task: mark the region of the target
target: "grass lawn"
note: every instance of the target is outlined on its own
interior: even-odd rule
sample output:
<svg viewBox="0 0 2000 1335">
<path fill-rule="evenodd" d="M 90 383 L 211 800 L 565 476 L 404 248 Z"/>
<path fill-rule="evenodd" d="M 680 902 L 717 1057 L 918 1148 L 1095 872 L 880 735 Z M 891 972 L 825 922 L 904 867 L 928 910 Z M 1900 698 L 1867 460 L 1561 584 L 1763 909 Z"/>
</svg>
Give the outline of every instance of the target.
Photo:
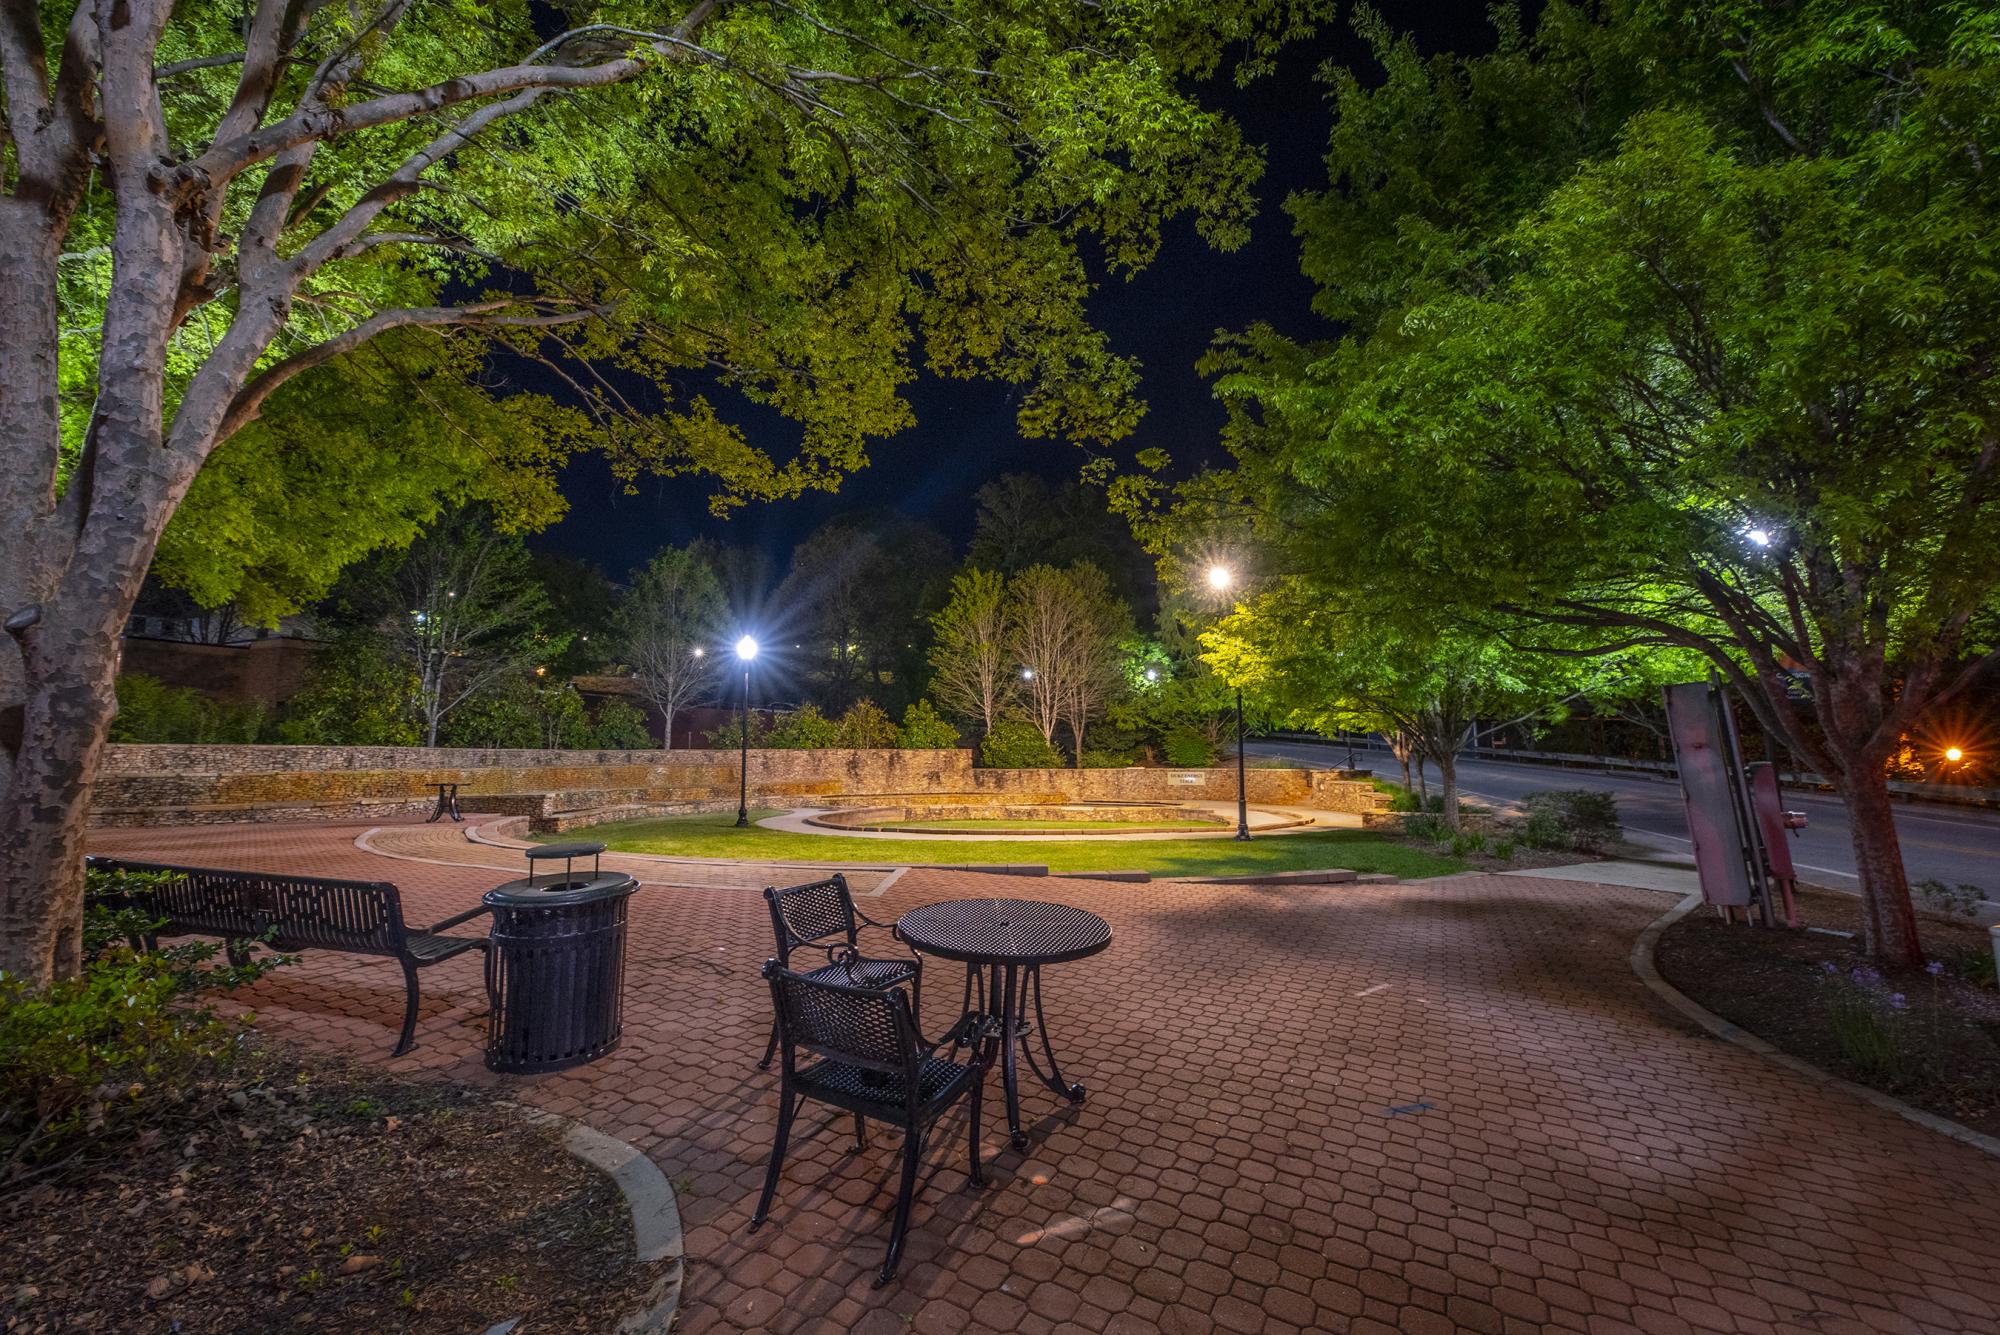
<svg viewBox="0 0 2000 1335">
<path fill-rule="evenodd" d="M 1108 820 L 1088 821 L 1015 820 L 971 818 L 972 819 L 900 820 L 882 822 L 885 827 L 920 830 L 927 833 L 1032 832 L 1056 834 L 1068 831 L 1121 831 L 1186 829 L 1191 830 L 1210 830 L 1227 828 L 1219 821 L 1179 820 L 1172 819 L 1129 821 Z"/>
<path fill-rule="evenodd" d="M 1044 864 L 1052 871 L 1145 870 L 1161 876 L 1201 876 L 1332 868 L 1416 878 L 1464 870 L 1466 862 L 1382 837 L 1374 831 L 1348 830 L 1263 836 L 1242 844 L 1230 839 L 1088 840 L 982 840 L 859 839 L 791 833 L 757 826 L 735 829 L 733 814 L 701 814 L 610 822 L 549 837 L 545 841 L 595 839 L 615 850 L 666 855 L 832 864 L 967 863 Z M 757 820 L 774 812 L 753 813 Z"/>
</svg>

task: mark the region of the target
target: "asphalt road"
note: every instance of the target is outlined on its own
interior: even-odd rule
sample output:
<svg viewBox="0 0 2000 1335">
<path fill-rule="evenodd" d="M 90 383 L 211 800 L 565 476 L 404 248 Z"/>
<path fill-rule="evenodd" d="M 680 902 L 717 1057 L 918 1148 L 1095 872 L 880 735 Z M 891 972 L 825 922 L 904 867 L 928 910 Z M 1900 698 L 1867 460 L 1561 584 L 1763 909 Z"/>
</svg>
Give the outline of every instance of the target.
<svg viewBox="0 0 2000 1335">
<path fill-rule="evenodd" d="M 1466 758 L 1457 765 L 1462 799 L 1501 807 L 1514 803 L 1528 792 L 1553 788 L 1578 788 L 1613 792 L 1623 824 L 1635 841 L 1683 852 L 1691 847 L 1678 783 L 1668 778 Z M 1978 886 L 1989 900 L 2000 901 L 2000 813 L 1983 809 L 1898 803 L 1896 818 L 1907 869 L 1912 882 L 1928 879 Z M 1830 794 L 1788 789 L 1784 804 L 1809 815 L 1808 827 L 1794 836 L 1792 854 L 1803 879 L 1840 886 L 1858 883 L 1844 805 Z M 1310 768 L 1344 768 L 1346 748 L 1305 743 L 1252 742 L 1246 748 L 1249 754 L 1284 758 Z M 1400 766 L 1386 750 L 1357 748 L 1357 761 L 1380 776 L 1400 781 Z M 1432 792 L 1438 779 L 1431 771 Z"/>
</svg>

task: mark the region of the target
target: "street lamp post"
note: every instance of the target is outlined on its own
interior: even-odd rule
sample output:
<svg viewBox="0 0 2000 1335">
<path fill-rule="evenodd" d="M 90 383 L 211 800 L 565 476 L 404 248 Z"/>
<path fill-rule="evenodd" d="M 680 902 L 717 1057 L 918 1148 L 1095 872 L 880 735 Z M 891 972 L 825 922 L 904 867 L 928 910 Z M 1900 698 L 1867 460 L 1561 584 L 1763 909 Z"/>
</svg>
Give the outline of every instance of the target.
<svg viewBox="0 0 2000 1335">
<path fill-rule="evenodd" d="M 736 654 L 742 665 L 743 674 L 740 719 L 740 750 L 741 758 L 739 808 L 735 825 L 741 829 L 748 826 L 747 795 L 748 746 L 749 730 L 748 716 L 749 700 L 750 665 L 758 653 L 759 645 L 754 638 L 746 634 L 740 638 L 735 647 Z"/>
<path fill-rule="evenodd" d="M 1234 839 L 1247 842 L 1251 837 L 1247 820 L 1247 783 L 1244 744 L 1244 718 L 1242 690 L 1240 684 L 1235 689 L 1237 767 L 1238 771 L 1238 829 Z M 1208 572 L 1209 584 L 1219 594 L 1226 593 L 1233 582 L 1233 574 L 1228 567 L 1218 563 L 1211 566 Z"/>
</svg>

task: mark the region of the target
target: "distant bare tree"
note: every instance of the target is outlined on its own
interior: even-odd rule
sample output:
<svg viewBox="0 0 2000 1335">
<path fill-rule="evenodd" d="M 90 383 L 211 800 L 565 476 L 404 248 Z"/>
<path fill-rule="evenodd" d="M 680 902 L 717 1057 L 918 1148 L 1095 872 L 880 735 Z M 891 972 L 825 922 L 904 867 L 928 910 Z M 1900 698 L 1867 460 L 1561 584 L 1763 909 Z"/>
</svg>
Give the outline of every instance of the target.
<svg viewBox="0 0 2000 1335">
<path fill-rule="evenodd" d="M 385 619 L 384 636 L 393 654 L 413 668 L 419 683 L 416 707 L 426 745 L 436 747 L 441 723 L 459 704 L 512 674 L 525 673 L 563 651 L 569 636 L 545 636 L 539 623 L 549 606 L 543 587 L 532 577 L 528 554 L 518 538 L 495 532 L 480 514 L 463 514 L 436 527 L 413 545 L 392 582 L 400 602 Z"/>
<path fill-rule="evenodd" d="M 694 548 L 669 548 L 658 553 L 625 596 L 620 612 L 626 650 L 641 690 L 664 716 L 663 749 L 671 749 L 674 717 L 708 690 L 719 662 L 716 647 L 727 603 L 714 568 Z"/>
<path fill-rule="evenodd" d="M 1087 721 L 1104 706 L 1118 686 L 1118 641 L 1121 630 L 1130 629 L 1129 611 L 1111 593 L 1108 579 L 1094 565 L 1080 563 L 1065 570 L 1041 564 L 1023 571 L 1008 584 L 1007 611 L 1010 646 L 1022 669 L 1022 692 L 1030 719 L 1053 746 L 1056 727 L 1067 723 L 1072 735 L 1075 763 L 1080 765 Z"/>
</svg>

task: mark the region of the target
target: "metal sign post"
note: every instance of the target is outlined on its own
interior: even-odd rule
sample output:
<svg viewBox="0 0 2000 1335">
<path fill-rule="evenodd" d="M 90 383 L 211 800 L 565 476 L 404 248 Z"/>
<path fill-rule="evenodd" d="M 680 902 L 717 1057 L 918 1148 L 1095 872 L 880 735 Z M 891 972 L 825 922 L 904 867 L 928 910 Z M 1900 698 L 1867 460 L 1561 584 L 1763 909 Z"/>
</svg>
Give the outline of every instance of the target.
<svg viewBox="0 0 2000 1335">
<path fill-rule="evenodd" d="M 1745 768 L 1731 704 L 1717 674 L 1711 672 L 1709 681 L 1664 687 L 1669 727 L 1704 899 L 1732 918 L 1740 908 L 1747 919 L 1754 906 L 1759 924 L 1770 926 L 1779 921 L 1773 894 L 1782 897 L 1786 925 L 1798 926 L 1794 893 L 1795 875 L 1784 833 L 1804 826 L 1804 814 L 1783 811 L 1775 768 L 1767 763 Z"/>
</svg>

